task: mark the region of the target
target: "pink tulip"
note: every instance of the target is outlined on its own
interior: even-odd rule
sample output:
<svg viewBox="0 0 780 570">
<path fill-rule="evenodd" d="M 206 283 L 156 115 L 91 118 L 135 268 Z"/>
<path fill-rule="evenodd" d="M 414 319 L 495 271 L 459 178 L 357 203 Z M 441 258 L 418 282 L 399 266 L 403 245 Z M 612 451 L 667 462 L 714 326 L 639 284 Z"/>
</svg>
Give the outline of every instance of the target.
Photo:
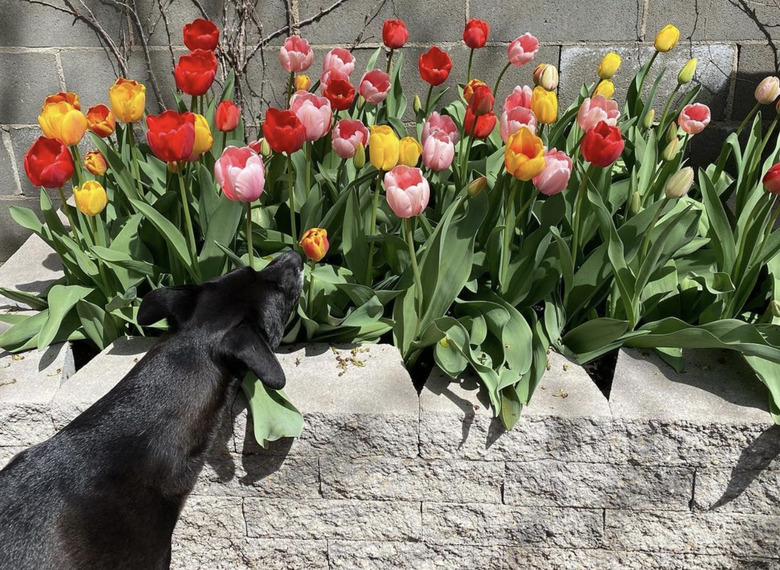
<svg viewBox="0 0 780 570">
<path fill-rule="evenodd" d="M 440 130 L 428 136 L 423 147 L 422 161 L 425 166 L 435 171 L 440 171 L 449 168 L 454 158 L 455 147 L 450 137 Z"/>
<path fill-rule="evenodd" d="M 531 106 L 532 88 L 526 85 L 527 86 L 516 86 L 511 94 L 506 99 L 504 105 L 504 111 L 509 111 L 517 107 L 522 107 L 530 109 Z"/>
<path fill-rule="evenodd" d="M 331 69 L 324 71 L 320 77 L 320 91 L 321 93 L 325 91 L 331 78 L 336 79 L 342 79 L 349 82 L 349 76 L 344 72 L 340 70 L 336 69 Z"/>
<path fill-rule="evenodd" d="M 567 187 L 572 171 L 572 160 L 563 152 L 553 148 L 545 153 L 545 167 L 537 176 L 533 178 L 533 184 L 541 193 L 549 196 L 560 193 Z"/>
<path fill-rule="evenodd" d="M 585 133 L 602 121 L 606 122 L 609 126 L 616 126 L 619 115 L 618 105 L 615 100 L 607 99 L 602 95 L 597 95 L 592 98 L 586 98 L 581 105 L 577 115 L 577 122 L 579 126 Z"/>
<path fill-rule="evenodd" d="M 458 128 L 452 118 L 446 115 L 441 115 L 437 112 L 432 112 L 424 122 L 421 135 L 421 142 L 424 147 L 427 138 L 437 132 L 441 132 L 448 136 L 453 144 L 457 144 L 459 137 Z"/>
<path fill-rule="evenodd" d="M 509 62 L 516 66 L 524 65 L 533 60 L 539 49 L 539 40 L 528 32 L 515 40 L 507 48 Z"/>
<path fill-rule="evenodd" d="M 780 79 L 775 76 L 769 76 L 762 80 L 755 90 L 754 94 L 758 103 L 763 104 L 772 104 L 780 95 Z"/>
<path fill-rule="evenodd" d="M 349 159 L 354 157 L 358 147 L 361 143 L 364 147 L 367 145 L 370 133 L 361 121 L 354 119 L 341 119 L 336 124 L 332 132 L 332 146 L 337 155 L 343 159 Z"/>
<path fill-rule="evenodd" d="M 376 105 L 385 100 L 390 89 L 390 78 L 388 74 L 381 70 L 375 69 L 364 74 L 360 82 L 358 89 L 360 95 L 370 104 Z"/>
<path fill-rule="evenodd" d="M 709 107 L 703 104 L 697 103 L 685 106 L 678 117 L 678 124 L 683 131 L 690 135 L 694 135 L 700 133 L 709 123 L 711 119 L 711 113 Z"/>
<path fill-rule="evenodd" d="M 519 131 L 521 127 L 527 127 L 532 133 L 536 133 L 537 119 L 531 110 L 525 107 L 518 106 L 508 111 L 504 111 L 501 116 L 500 121 L 500 136 L 505 143 L 511 135 Z"/>
<path fill-rule="evenodd" d="M 430 197 L 430 190 L 428 181 L 422 176 L 422 171 L 418 168 L 400 165 L 385 174 L 384 180 L 388 205 L 399 218 L 407 218 L 420 215 L 427 205 Z"/>
<path fill-rule="evenodd" d="M 342 72 L 349 76 L 353 72 L 355 65 L 355 58 L 349 51 L 343 48 L 334 48 L 325 55 L 322 68 L 323 73 L 334 69 Z"/>
<path fill-rule="evenodd" d="M 307 41 L 299 36 L 289 36 L 280 50 L 280 61 L 283 68 L 290 73 L 303 71 L 307 69 L 312 65 L 313 59 L 313 52 Z"/>
<path fill-rule="evenodd" d="M 229 199 L 244 202 L 251 202 L 258 199 L 263 193 L 265 181 L 265 173 L 263 159 L 254 151 L 248 147 L 239 148 L 234 146 L 227 146 L 215 164 L 215 177 L 218 184 Z"/>
<path fill-rule="evenodd" d="M 318 140 L 322 137 L 330 130 L 332 119 L 332 111 L 330 103 L 326 97 L 319 97 L 307 91 L 296 91 L 291 98 L 290 103 L 290 109 L 298 118 L 303 125 L 306 131 L 305 140 L 310 142 Z"/>
</svg>

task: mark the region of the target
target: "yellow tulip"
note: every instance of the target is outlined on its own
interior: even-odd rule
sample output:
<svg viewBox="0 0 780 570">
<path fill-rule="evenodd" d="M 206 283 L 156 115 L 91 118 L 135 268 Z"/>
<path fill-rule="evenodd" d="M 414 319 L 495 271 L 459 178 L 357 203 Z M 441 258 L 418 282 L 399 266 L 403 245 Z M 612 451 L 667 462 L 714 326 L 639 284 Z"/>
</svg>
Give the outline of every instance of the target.
<svg viewBox="0 0 780 570">
<path fill-rule="evenodd" d="M 107 170 L 107 162 L 103 155 L 98 151 L 89 151 L 84 157 L 83 162 L 88 171 L 95 176 L 103 176 Z"/>
<path fill-rule="evenodd" d="M 371 127 L 371 133 L 369 139 L 369 158 L 372 165 L 379 170 L 389 171 L 398 164 L 400 149 L 400 141 L 394 131 L 387 125 L 375 125 Z"/>
<path fill-rule="evenodd" d="M 198 159 L 198 157 L 212 148 L 213 144 L 213 137 L 208 123 L 205 117 L 198 114 L 194 114 L 195 119 L 194 124 L 195 134 L 195 138 L 192 152 L 189 158 L 190 161 L 194 161 Z"/>
<path fill-rule="evenodd" d="M 604 80 L 612 78 L 619 68 L 622 61 L 620 55 L 613 52 L 605 54 L 598 67 L 598 74 L 600 78 Z"/>
<path fill-rule="evenodd" d="M 542 86 L 538 86 L 533 89 L 531 100 L 531 109 L 535 116 L 538 123 L 547 124 L 554 123 L 557 118 L 558 112 L 558 102 L 556 93 L 553 91 L 546 91 Z"/>
<path fill-rule="evenodd" d="M 77 110 L 81 110 L 81 106 L 80 101 L 78 95 L 74 92 L 61 92 L 54 94 L 47 97 L 44 102 L 44 106 L 52 103 L 56 103 L 64 101 L 70 104 Z"/>
<path fill-rule="evenodd" d="M 41 129 L 46 137 L 58 139 L 66 146 L 76 145 L 83 137 L 87 129 L 87 120 L 85 115 L 68 102 L 61 101 L 45 104 L 38 119 Z"/>
<path fill-rule="evenodd" d="M 294 81 L 295 91 L 301 90 L 308 91 L 311 85 L 311 81 L 309 77 L 304 74 L 300 74 L 295 77 Z"/>
<path fill-rule="evenodd" d="M 525 181 L 529 181 L 540 173 L 544 168 L 546 164 L 544 156 L 544 145 L 541 139 L 533 134 L 527 127 L 521 127 L 517 132 L 510 136 L 506 143 L 505 152 L 505 162 L 506 170 L 516 178 Z"/>
<path fill-rule="evenodd" d="M 691 82 L 694 76 L 696 70 L 697 64 L 697 58 L 693 58 L 688 60 L 679 73 L 677 78 L 679 86 L 680 85 L 686 84 Z"/>
<path fill-rule="evenodd" d="M 615 89 L 614 84 L 611 80 L 606 79 L 599 82 L 594 92 L 594 96 L 597 95 L 603 95 L 606 99 L 610 99 L 613 97 Z"/>
<path fill-rule="evenodd" d="M 675 47 L 678 41 L 679 41 L 680 33 L 679 29 L 673 25 L 669 24 L 661 29 L 655 37 L 654 44 L 656 51 L 661 52 L 668 52 Z"/>
<path fill-rule="evenodd" d="M 113 86 L 109 88 L 109 98 L 112 112 L 117 120 L 127 123 L 131 123 L 138 122 L 143 116 L 145 105 L 145 93 L 146 89 L 144 85 L 133 80 L 129 80 L 124 78 L 119 78 Z"/>
<path fill-rule="evenodd" d="M 415 139 L 411 137 L 403 137 L 399 143 L 399 156 L 398 163 L 411 167 L 415 167 L 419 160 L 423 150 L 421 144 Z"/>
<path fill-rule="evenodd" d="M 108 202 L 106 191 L 98 181 L 91 180 L 85 182 L 79 187 L 75 187 L 73 191 L 75 203 L 80 212 L 88 216 L 94 216 L 101 213 L 105 208 Z"/>
</svg>

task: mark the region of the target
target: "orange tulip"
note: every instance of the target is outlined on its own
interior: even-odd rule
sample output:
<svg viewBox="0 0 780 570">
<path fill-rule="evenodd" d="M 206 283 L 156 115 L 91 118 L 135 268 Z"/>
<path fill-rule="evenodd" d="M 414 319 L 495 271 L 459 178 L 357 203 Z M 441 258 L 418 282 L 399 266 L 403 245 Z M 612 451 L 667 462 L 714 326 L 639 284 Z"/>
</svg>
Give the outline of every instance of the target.
<svg viewBox="0 0 780 570">
<path fill-rule="evenodd" d="M 92 151 L 85 154 L 83 161 L 84 165 L 90 173 L 96 176 L 103 176 L 107 170 L 107 162 L 103 155 L 98 151 Z"/>
<path fill-rule="evenodd" d="M 505 149 L 505 160 L 506 170 L 516 178 L 525 181 L 529 181 L 539 174 L 545 168 L 544 147 L 542 140 L 534 134 L 525 126 L 508 138 Z"/>
<path fill-rule="evenodd" d="M 90 108 L 87 112 L 87 128 L 101 138 L 110 136 L 115 131 L 115 119 L 113 114 L 107 106 L 102 104 Z"/>
<path fill-rule="evenodd" d="M 329 248 L 329 243 L 327 237 L 327 230 L 320 228 L 311 228 L 304 233 L 298 245 L 302 248 L 307 258 L 315 262 L 320 261 L 326 254 Z"/>
</svg>

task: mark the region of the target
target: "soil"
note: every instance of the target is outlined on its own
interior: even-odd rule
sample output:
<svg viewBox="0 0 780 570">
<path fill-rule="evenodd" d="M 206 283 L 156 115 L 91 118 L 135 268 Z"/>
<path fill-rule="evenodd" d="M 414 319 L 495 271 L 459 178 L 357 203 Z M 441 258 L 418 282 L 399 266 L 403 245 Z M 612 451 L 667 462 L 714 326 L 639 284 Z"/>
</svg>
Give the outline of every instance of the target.
<svg viewBox="0 0 780 570">
<path fill-rule="evenodd" d="M 606 398 L 609 398 L 618 356 L 619 350 L 615 349 L 592 361 L 582 366 Z"/>
</svg>

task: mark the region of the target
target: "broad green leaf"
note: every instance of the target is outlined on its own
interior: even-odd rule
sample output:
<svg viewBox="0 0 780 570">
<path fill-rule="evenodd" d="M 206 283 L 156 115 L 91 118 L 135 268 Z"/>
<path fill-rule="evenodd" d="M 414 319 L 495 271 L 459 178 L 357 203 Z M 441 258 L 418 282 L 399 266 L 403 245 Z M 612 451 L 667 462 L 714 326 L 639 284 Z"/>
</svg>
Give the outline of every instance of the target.
<svg viewBox="0 0 780 570">
<path fill-rule="evenodd" d="M 59 331 L 65 317 L 80 299 L 84 298 L 92 292 L 91 288 L 75 285 L 55 285 L 49 290 L 47 298 L 49 305 L 49 312 L 48 317 L 41 329 L 38 338 L 38 348 L 42 349 L 50 345 Z"/>
<path fill-rule="evenodd" d="M 268 442 L 288 437 L 299 437 L 303 431 L 304 420 L 302 415 L 286 396 L 283 390 L 273 390 L 265 387 L 262 382 L 250 373 L 243 378 L 242 387 L 247 398 L 249 410 L 251 414 L 255 439 L 262 447 L 266 447 Z"/>
</svg>

